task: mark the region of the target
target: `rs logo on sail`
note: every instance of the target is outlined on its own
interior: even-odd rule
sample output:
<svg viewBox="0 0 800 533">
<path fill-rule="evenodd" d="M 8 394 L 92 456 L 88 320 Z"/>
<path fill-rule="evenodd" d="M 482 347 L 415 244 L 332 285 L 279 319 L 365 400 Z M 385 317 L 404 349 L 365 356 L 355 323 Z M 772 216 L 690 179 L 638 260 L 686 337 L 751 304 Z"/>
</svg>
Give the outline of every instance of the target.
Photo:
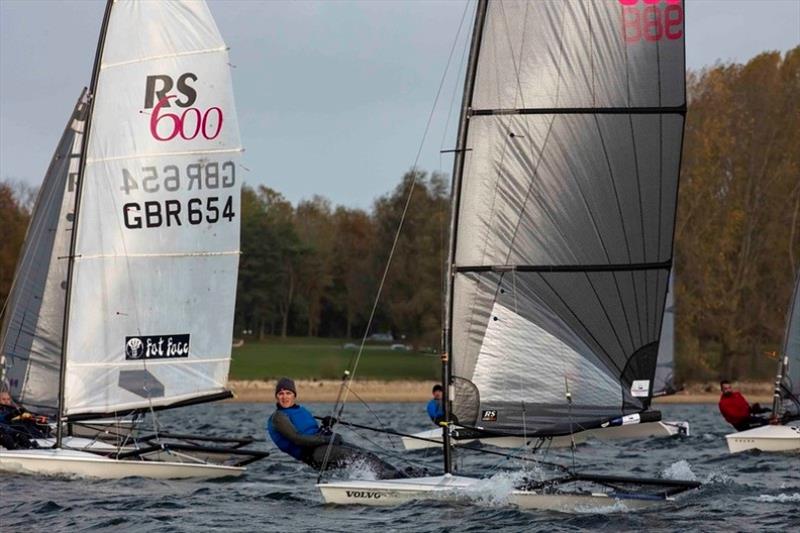
<svg viewBox="0 0 800 533">
<path fill-rule="evenodd" d="M 212 140 L 217 138 L 221 132 L 223 124 L 223 112 L 220 107 L 213 106 L 203 110 L 192 106 L 197 99 L 197 90 L 189 83 L 198 81 L 197 75 L 193 73 L 184 73 L 177 77 L 177 83 L 171 76 L 162 74 L 146 76 L 144 109 L 152 109 L 149 126 L 151 136 L 158 141 L 170 141 L 179 136 L 182 140 L 193 140 L 201 136 L 207 140 Z M 164 108 L 170 108 L 172 103 L 184 110 L 180 114 L 168 112 Z M 178 94 L 172 94 L 173 87 L 177 89 Z"/>
</svg>

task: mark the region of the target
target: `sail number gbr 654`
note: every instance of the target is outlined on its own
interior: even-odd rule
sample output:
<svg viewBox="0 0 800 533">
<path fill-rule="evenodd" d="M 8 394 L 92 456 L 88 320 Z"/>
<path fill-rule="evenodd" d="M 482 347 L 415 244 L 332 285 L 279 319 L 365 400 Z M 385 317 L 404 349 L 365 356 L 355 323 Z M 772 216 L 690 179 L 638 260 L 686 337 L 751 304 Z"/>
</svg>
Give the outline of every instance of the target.
<svg viewBox="0 0 800 533">
<path fill-rule="evenodd" d="M 233 196 L 225 192 L 235 186 L 235 166 L 232 161 L 218 162 L 193 163 L 181 168 L 175 165 L 168 165 L 161 168 L 153 166 L 141 167 L 140 171 L 135 173 L 128 169 L 122 168 L 122 190 L 127 196 L 133 191 L 163 195 L 181 190 L 192 191 L 216 191 L 218 195 L 203 197 L 193 197 L 181 200 L 160 198 L 146 201 L 125 202 L 122 207 L 124 224 L 129 229 L 157 228 L 230 222 L 235 219 Z"/>
</svg>

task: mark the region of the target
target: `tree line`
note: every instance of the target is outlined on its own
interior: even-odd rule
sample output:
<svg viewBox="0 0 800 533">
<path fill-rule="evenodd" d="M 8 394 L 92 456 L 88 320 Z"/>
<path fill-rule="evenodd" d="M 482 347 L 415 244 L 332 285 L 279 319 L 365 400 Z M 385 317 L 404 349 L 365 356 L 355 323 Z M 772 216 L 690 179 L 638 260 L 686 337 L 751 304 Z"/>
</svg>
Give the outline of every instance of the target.
<svg viewBox="0 0 800 533">
<path fill-rule="evenodd" d="M 784 330 L 786 312 L 800 258 L 800 46 L 784 54 L 765 53 L 744 64 L 721 64 L 688 75 L 688 104 L 675 239 L 677 371 L 679 381 L 768 376 L 774 370 L 763 352 L 778 349 Z M 319 195 L 293 205 L 278 192 L 265 186 L 242 188 L 241 249 L 234 334 L 264 339 L 267 335 L 360 338 L 368 323 L 378 288 L 384 282 L 370 333 L 387 332 L 420 348 L 438 348 L 442 319 L 442 299 L 449 226 L 449 177 L 417 171 L 406 173 L 394 190 L 376 200 L 370 211 L 337 206 Z M 17 183 L 0 182 L 0 226 L 4 229 L 0 249 L 0 299 L 5 300 L 30 213 L 32 195 Z M 386 277 L 384 272 L 412 183 L 413 193 Z"/>
</svg>

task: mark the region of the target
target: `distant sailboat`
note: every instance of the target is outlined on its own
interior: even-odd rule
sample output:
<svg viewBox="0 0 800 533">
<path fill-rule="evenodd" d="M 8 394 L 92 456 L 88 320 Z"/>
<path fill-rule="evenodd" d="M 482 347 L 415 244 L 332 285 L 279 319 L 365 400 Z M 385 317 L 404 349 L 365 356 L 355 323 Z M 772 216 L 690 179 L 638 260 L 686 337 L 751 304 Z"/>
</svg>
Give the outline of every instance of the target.
<svg viewBox="0 0 800 533">
<path fill-rule="evenodd" d="M 685 110 L 683 7 L 680 2 L 642 6 L 616 0 L 478 1 L 456 150 L 443 364 L 445 418 L 456 422 L 474 438 L 508 437 L 526 439 L 558 437 L 584 430 L 659 421 L 660 413 L 650 410 L 660 331 L 672 258 L 672 237 Z M 522 484 L 508 496 L 510 502 L 524 508 L 571 510 L 577 505 L 606 505 L 616 499 L 631 509 L 656 504 L 699 484 L 694 482 L 569 473 L 561 477 Z M 406 480 L 328 482 L 318 485 L 326 502 L 386 505 L 417 498 L 437 497 L 477 486 L 478 479 L 453 475 L 450 431 L 443 431 L 444 475 Z M 643 22 L 659 16 L 657 29 Z"/>
<path fill-rule="evenodd" d="M 779 360 L 774 392 L 773 411 L 776 423 L 744 431 L 726 435 L 729 452 L 735 453 L 753 449 L 774 452 L 791 451 L 796 452 L 800 451 L 800 271 L 798 269 L 792 298 L 787 315 L 786 326 L 782 349 Z"/>
<path fill-rule="evenodd" d="M 0 471 L 116 478 L 131 476 L 158 478 L 235 476 L 267 453 L 240 449 L 252 440 L 155 433 L 134 438 L 127 434 L 117 446 L 66 435 L 68 423 L 105 417 L 115 418 L 231 397 L 225 387 L 229 370 L 239 247 L 239 190 L 236 169 L 241 150 L 226 47 L 204 1 L 153 2 L 133 0 L 111 0 L 107 3 L 90 87 L 77 104 L 50 165 L 37 200 L 2 326 L 2 378 L 16 402 L 27 410 L 56 418 L 56 439 L 40 441 L 38 449 L 0 450 Z"/>
</svg>

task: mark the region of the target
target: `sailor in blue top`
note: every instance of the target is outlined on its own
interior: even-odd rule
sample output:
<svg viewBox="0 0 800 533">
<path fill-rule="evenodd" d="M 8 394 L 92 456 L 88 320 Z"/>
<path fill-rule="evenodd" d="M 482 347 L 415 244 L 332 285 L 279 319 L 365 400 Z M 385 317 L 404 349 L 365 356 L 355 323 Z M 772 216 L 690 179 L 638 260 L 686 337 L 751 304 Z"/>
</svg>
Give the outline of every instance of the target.
<svg viewBox="0 0 800 533">
<path fill-rule="evenodd" d="M 433 423 L 438 426 L 440 422 L 444 420 L 443 395 L 443 387 L 437 383 L 433 388 L 432 391 L 433 398 L 427 403 L 427 412 Z"/>
<path fill-rule="evenodd" d="M 367 465 L 379 479 L 390 479 L 407 477 L 399 471 L 373 454 L 358 447 L 344 443 L 341 437 L 332 432 L 331 427 L 337 421 L 329 417 L 325 417 L 321 428 L 311 412 L 296 403 L 296 388 L 293 380 L 281 377 L 276 386 L 275 394 L 277 402 L 276 410 L 267 421 L 267 433 L 280 450 L 318 470 L 322 467 L 327 452 L 328 456 L 326 468 L 344 468 L 357 461 Z"/>
</svg>

